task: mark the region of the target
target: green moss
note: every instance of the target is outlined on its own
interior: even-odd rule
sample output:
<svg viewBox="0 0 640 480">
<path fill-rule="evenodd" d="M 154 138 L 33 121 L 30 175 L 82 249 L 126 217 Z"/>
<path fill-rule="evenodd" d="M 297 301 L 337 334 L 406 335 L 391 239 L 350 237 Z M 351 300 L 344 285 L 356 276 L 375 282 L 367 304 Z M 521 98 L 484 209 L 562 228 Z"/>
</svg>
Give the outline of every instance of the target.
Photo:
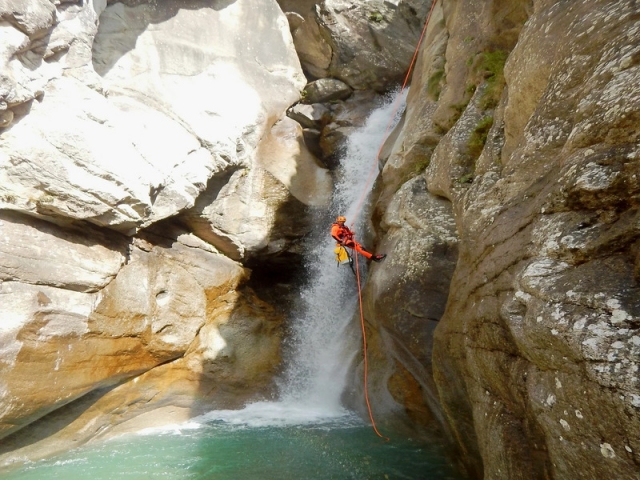
<svg viewBox="0 0 640 480">
<path fill-rule="evenodd" d="M 471 156 L 475 158 L 479 157 L 486 143 L 488 133 L 493 124 L 494 120 L 492 116 L 483 117 L 474 129 L 469 139 L 468 146 L 468 151 Z"/>
<path fill-rule="evenodd" d="M 427 92 L 430 97 L 437 101 L 441 92 L 442 87 L 441 82 L 444 76 L 444 69 L 440 69 L 435 72 L 427 81 Z"/>
<path fill-rule="evenodd" d="M 470 36 L 468 36 L 463 39 L 464 44 L 465 43 L 469 43 L 473 41 L 474 39 L 474 37 Z"/>
<path fill-rule="evenodd" d="M 430 163 L 430 157 L 428 157 L 416 163 L 414 167 L 415 174 L 420 174 L 426 170 Z"/>
<path fill-rule="evenodd" d="M 381 22 L 384 18 L 382 14 L 380 12 L 376 11 L 375 12 L 371 12 L 369 16 L 369 20 L 377 23 Z"/>
<path fill-rule="evenodd" d="M 457 181 L 462 184 L 468 184 L 473 182 L 474 173 L 469 173 L 465 175 L 458 178 Z"/>
<path fill-rule="evenodd" d="M 495 77 L 503 75 L 504 67 L 508 53 L 502 50 L 497 50 L 490 52 L 484 52 L 478 69 L 487 77 Z"/>
<path fill-rule="evenodd" d="M 448 130 L 443 126 L 439 124 L 435 123 L 434 124 L 433 129 L 435 133 L 439 134 L 440 135 L 444 135 L 446 134 Z"/>
<path fill-rule="evenodd" d="M 465 102 L 457 104 L 450 105 L 449 108 L 451 108 L 454 112 L 454 113 L 451 120 L 451 125 L 455 124 L 462 115 L 465 110 L 468 106 L 469 100 L 466 100 Z"/>
<path fill-rule="evenodd" d="M 469 95 L 473 95 L 474 94 L 477 87 L 475 84 L 470 84 L 466 86 L 465 93 Z"/>
<path fill-rule="evenodd" d="M 504 72 L 504 66 L 508 55 L 507 52 L 500 50 L 489 52 L 484 52 L 478 66 L 478 71 L 486 80 L 486 87 L 479 101 L 480 108 L 485 110 L 495 108 L 498 104 L 503 89 L 505 85 Z"/>
</svg>

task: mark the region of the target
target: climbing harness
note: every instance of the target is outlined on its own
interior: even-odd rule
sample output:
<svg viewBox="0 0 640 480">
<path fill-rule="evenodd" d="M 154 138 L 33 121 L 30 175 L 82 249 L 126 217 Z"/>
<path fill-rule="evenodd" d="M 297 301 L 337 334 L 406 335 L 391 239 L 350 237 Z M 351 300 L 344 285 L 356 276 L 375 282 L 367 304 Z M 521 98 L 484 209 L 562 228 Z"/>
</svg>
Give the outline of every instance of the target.
<svg viewBox="0 0 640 480">
<path fill-rule="evenodd" d="M 378 164 L 379 158 L 395 117 L 399 108 L 399 104 L 402 94 L 405 89 L 411 74 L 424 36 L 437 0 L 433 0 L 419 40 L 402 86 L 400 93 L 397 97 L 391 118 L 387 126 L 381 143 L 375 158 L 362 194 L 357 205 L 353 218 L 352 227 L 362 207 Z M 382 435 L 378 430 L 375 423 L 368 395 L 368 370 L 367 347 L 366 333 L 363 310 L 361 286 L 358 263 L 358 256 L 356 253 L 355 258 L 355 270 L 357 282 L 361 324 L 363 341 L 364 371 L 364 392 L 365 400 L 372 426 L 376 434 L 387 441 L 390 439 Z"/>
</svg>

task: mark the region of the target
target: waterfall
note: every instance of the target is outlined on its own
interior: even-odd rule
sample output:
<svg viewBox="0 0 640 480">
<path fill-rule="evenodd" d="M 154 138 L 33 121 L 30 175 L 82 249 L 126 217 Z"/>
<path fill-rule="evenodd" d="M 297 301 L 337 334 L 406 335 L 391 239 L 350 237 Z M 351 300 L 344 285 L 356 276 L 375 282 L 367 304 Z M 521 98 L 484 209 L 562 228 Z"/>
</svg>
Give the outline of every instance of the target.
<svg viewBox="0 0 640 480">
<path fill-rule="evenodd" d="M 286 370 L 279 382 L 280 400 L 276 402 L 260 402 L 249 405 L 241 412 L 219 411 L 208 413 L 207 418 L 256 425 L 268 425 L 280 423 L 303 423 L 316 422 L 349 414 L 341 405 L 340 398 L 346 386 L 347 376 L 351 363 L 360 350 L 360 338 L 346 333 L 358 306 L 355 276 L 348 266 L 337 267 L 334 252 L 335 244 L 330 237 L 330 227 L 338 214 L 346 215 L 349 226 L 353 223 L 357 238 L 363 238 L 365 222 L 362 217 L 355 218 L 357 205 L 363 193 L 385 132 L 397 105 L 397 94 L 386 96 L 383 103 L 371 113 L 364 126 L 350 135 L 336 177 L 332 207 L 315 219 L 316 228 L 309 237 L 305 264 L 308 275 L 307 283 L 301 288 L 297 305 L 293 310 L 290 320 L 290 334 L 285 344 Z M 398 107 L 392 127 L 398 121 L 403 109 Z M 359 265 L 363 271 L 366 265 L 363 260 Z M 399 101 L 404 104 L 407 91 Z"/>
</svg>

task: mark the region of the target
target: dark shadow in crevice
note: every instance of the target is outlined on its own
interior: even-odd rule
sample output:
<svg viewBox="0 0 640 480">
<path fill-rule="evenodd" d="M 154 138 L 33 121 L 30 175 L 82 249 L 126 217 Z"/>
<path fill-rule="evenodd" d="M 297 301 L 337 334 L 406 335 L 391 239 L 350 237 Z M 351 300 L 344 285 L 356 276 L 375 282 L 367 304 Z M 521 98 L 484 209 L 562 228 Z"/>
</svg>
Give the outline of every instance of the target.
<svg viewBox="0 0 640 480">
<path fill-rule="evenodd" d="M 2 439 L 0 446 L 0 456 L 16 450 L 31 446 L 43 440 L 50 441 L 52 437 L 62 432 L 105 395 L 117 387 L 118 384 L 112 386 L 91 391 L 83 396 L 57 409 L 33 422 L 14 433 Z M 49 454 L 55 454 L 57 451 L 53 451 Z M 64 450 L 69 448 L 67 445 Z"/>
</svg>

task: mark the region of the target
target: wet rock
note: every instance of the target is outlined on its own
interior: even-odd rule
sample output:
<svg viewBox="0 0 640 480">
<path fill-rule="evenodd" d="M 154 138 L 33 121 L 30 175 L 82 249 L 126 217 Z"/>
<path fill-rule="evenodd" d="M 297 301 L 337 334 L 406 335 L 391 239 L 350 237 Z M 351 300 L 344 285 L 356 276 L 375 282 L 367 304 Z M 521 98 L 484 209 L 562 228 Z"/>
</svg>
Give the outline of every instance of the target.
<svg viewBox="0 0 640 480">
<path fill-rule="evenodd" d="M 352 89 L 342 81 L 331 78 L 324 78 L 312 82 L 306 85 L 305 89 L 306 95 L 304 98 L 305 103 L 313 104 L 316 103 L 325 103 L 334 100 L 345 100 L 351 95 Z"/>
<path fill-rule="evenodd" d="M 432 374 L 433 333 L 445 310 L 451 281 L 458 255 L 458 241 L 450 202 L 429 193 L 423 178 L 417 177 L 403 185 L 390 202 L 381 223 L 385 232 L 382 242 L 376 246 L 376 251 L 386 253 L 387 257 L 382 263 L 373 265 L 364 293 L 366 318 L 375 328 L 370 336 L 379 335 L 380 339 L 374 339 L 370 351 L 376 367 L 372 382 L 388 386 L 394 401 L 400 404 L 402 413 L 418 425 L 430 430 L 434 436 L 448 434 L 448 428 L 438 401 L 438 394 Z M 376 395 L 376 399 L 372 403 L 383 418 L 391 412 L 397 412 L 397 406 L 389 403 L 389 399 Z"/>
<path fill-rule="evenodd" d="M 287 112 L 287 116 L 298 122 L 303 128 L 310 129 L 320 129 L 327 123 L 330 114 L 328 108 L 322 104 L 317 103 L 315 104 L 298 104 L 290 108 Z"/>
</svg>

